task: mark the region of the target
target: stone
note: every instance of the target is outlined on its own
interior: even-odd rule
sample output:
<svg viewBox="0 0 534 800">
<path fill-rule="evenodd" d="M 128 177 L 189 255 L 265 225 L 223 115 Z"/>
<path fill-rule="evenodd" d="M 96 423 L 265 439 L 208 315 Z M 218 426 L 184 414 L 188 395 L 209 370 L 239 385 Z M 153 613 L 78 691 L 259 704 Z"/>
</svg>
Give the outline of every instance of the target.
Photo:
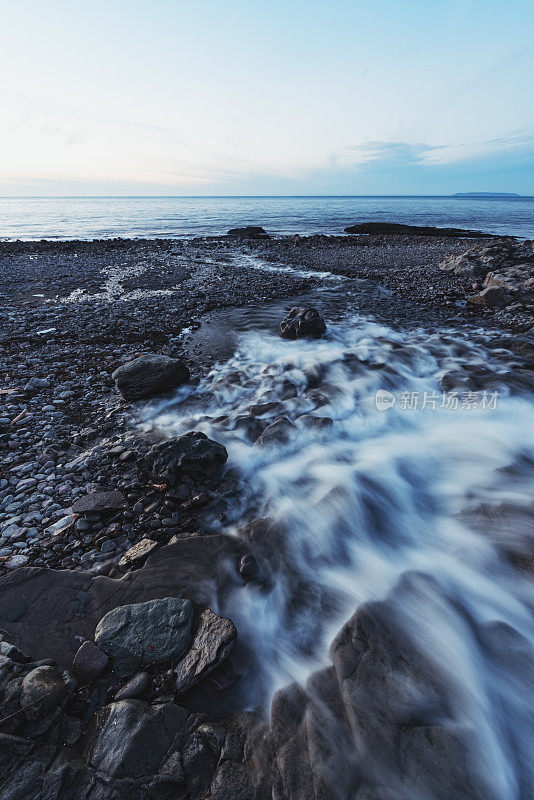
<svg viewBox="0 0 534 800">
<path fill-rule="evenodd" d="M 280 334 L 284 339 L 294 340 L 302 338 L 320 338 L 326 331 L 326 325 L 324 320 L 316 309 L 309 307 L 293 307 L 288 313 L 285 318 L 280 324 Z"/>
<path fill-rule="evenodd" d="M 61 672 L 53 666 L 39 666 L 29 672 L 24 678 L 21 685 L 20 703 L 26 717 L 31 720 L 40 719 L 61 706 L 66 700 L 70 694 L 69 687 L 65 681 Z"/>
<path fill-rule="evenodd" d="M 92 682 L 98 678 L 105 672 L 109 665 L 109 660 L 106 654 L 98 647 L 93 643 L 89 641 L 84 641 L 76 652 L 73 663 L 74 672 L 80 684 L 84 685 Z"/>
<path fill-rule="evenodd" d="M 8 561 L 4 562 L 7 569 L 12 570 L 25 566 L 28 562 L 29 559 L 28 556 L 21 554 L 12 556 Z"/>
<path fill-rule="evenodd" d="M 456 238 L 492 238 L 491 235 L 480 231 L 454 228 L 441 228 L 429 226 L 418 226 L 387 222 L 368 222 L 354 225 L 345 228 L 343 232 L 351 234 L 390 235 L 406 235 L 429 236 Z"/>
<path fill-rule="evenodd" d="M 229 230 L 227 235 L 229 236 L 241 238 L 250 238 L 254 239 L 263 238 L 270 238 L 269 236 L 263 228 L 259 226 L 246 226 L 244 227 L 240 227 Z"/>
<path fill-rule="evenodd" d="M 119 560 L 118 565 L 124 567 L 134 568 L 142 565 L 151 552 L 158 548 L 158 543 L 150 539 L 144 538 L 137 543 L 128 550 L 124 554 Z"/>
<path fill-rule="evenodd" d="M 263 432 L 254 443 L 257 447 L 276 444 L 288 444 L 292 430 L 296 429 L 291 421 L 285 417 L 278 417 L 274 422 L 267 426 Z"/>
<path fill-rule="evenodd" d="M 506 303 L 507 298 L 506 293 L 502 287 L 498 286 L 489 286 L 476 295 L 468 297 L 466 301 L 476 305 L 491 307 L 503 307 Z"/>
<path fill-rule="evenodd" d="M 176 689 L 181 694 L 188 691 L 224 660 L 234 647 L 237 636 L 237 632 L 231 620 L 221 617 L 208 608 L 202 612 L 200 617 L 198 627 L 189 651 L 176 667 L 174 671 L 176 676 Z"/>
<path fill-rule="evenodd" d="M 187 717 L 186 711 L 172 703 L 168 703 L 152 706 L 142 701 L 134 699 L 125 699 L 111 704 L 99 710 L 94 733 L 87 746 L 85 758 L 89 764 L 100 772 L 115 778 L 141 778 L 146 775 L 155 774 L 177 735 L 183 727 Z"/>
<path fill-rule="evenodd" d="M 126 504 L 126 500 L 123 494 L 119 491 L 107 491 L 95 492 L 84 496 L 74 502 L 72 506 L 74 514 L 87 513 L 97 513 L 115 511 L 123 508 Z"/>
<path fill-rule="evenodd" d="M 220 475 L 228 457 L 227 452 L 223 445 L 210 439 L 203 432 L 193 431 L 174 439 L 154 445 L 149 452 L 141 465 L 141 471 L 146 472 L 156 481 L 164 482 L 172 486 L 178 486 L 186 476 L 196 481 L 212 480 Z"/>
<path fill-rule="evenodd" d="M 190 643 L 194 611 L 193 604 L 187 599 L 167 597 L 138 604 L 120 606 L 107 613 L 98 623 L 95 633 L 95 642 L 110 658 L 114 672 L 120 676 L 127 676 L 148 665 L 162 665 L 180 659 Z"/>
<path fill-rule="evenodd" d="M 112 377 L 118 389 L 126 400 L 132 402 L 154 396 L 171 390 L 188 381 L 190 377 L 189 369 L 179 360 L 163 355 L 150 354 L 141 356 L 123 365 L 113 372 Z"/>
<path fill-rule="evenodd" d="M 138 697 L 144 693 L 148 688 L 150 684 L 150 675 L 146 672 L 143 671 L 138 673 L 133 677 L 122 687 L 116 692 L 114 699 L 115 701 Z"/>
</svg>

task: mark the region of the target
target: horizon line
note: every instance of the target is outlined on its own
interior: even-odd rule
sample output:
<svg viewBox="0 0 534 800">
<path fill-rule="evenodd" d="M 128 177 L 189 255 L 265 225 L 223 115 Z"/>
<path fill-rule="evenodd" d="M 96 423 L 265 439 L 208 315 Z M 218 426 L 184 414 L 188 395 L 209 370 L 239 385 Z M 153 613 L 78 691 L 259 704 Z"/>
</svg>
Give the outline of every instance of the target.
<svg viewBox="0 0 534 800">
<path fill-rule="evenodd" d="M 242 195 L 198 195 L 154 194 L 87 194 L 65 195 L 0 195 L 0 199 L 4 200 L 25 199 L 164 199 L 256 199 L 333 198 L 450 198 L 480 199 L 496 197 L 509 198 L 534 198 L 534 195 L 528 195 L 511 192 L 459 192 L 446 194 L 276 194 L 270 195 L 266 194 L 256 195 L 252 194 Z"/>
</svg>

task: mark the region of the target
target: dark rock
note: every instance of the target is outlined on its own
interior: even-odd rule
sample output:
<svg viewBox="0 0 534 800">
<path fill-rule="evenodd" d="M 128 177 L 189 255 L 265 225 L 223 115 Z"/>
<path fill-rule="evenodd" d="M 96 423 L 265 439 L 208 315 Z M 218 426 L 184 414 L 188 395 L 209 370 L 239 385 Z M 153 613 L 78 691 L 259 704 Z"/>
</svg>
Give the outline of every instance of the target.
<svg viewBox="0 0 534 800">
<path fill-rule="evenodd" d="M 176 682 L 176 688 L 179 693 L 185 693 L 223 661 L 233 648 L 237 637 L 237 632 L 231 620 L 219 616 L 208 608 L 203 611 L 200 617 L 198 628 L 188 653 L 175 668 Z"/>
<path fill-rule="evenodd" d="M 170 390 L 188 381 L 190 377 L 189 369 L 179 360 L 163 355 L 144 355 L 119 367 L 112 375 L 117 387 L 125 399 L 132 402 L 138 400 L 151 397 Z"/>
<path fill-rule="evenodd" d="M 252 554 L 245 554 L 241 559 L 239 569 L 239 574 L 241 578 L 246 581 L 254 580 L 257 576 L 259 570 L 257 561 Z"/>
<path fill-rule="evenodd" d="M 114 671 L 119 675 L 128 675 L 150 664 L 161 665 L 177 659 L 186 651 L 190 641 L 193 618 L 193 604 L 187 599 L 169 597 L 144 603 L 121 606 L 112 610 L 101 619 L 95 631 L 95 642 L 110 658 Z"/>
<path fill-rule="evenodd" d="M 96 513 L 113 511 L 121 509 L 125 506 L 126 501 L 124 495 L 118 491 L 103 491 L 89 494 L 75 501 L 72 507 L 74 513 Z"/>
<path fill-rule="evenodd" d="M 284 338 L 292 340 L 303 338 L 320 338 L 326 331 L 326 325 L 324 320 L 316 309 L 307 307 L 293 307 L 288 313 L 286 317 L 280 324 L 280 335 Z"/>
<path fill-rule="evenodd" d="M 60 670 L 52 666 L 39 666 L 27 673 L 22 682 L 21 688 L 20 703 L 26 717 L 31 720 L 40 719 L 64 704 L 72 692 L 72 688 L 66 680 Z"/>
<path fill-rule="evenodd" d="M 456 228 L 440 228 L 428 226 L 417 226 L 386 222 L 369 222 L 354 225 L 345 228 L 343 232 L 351 234 L 398 235 L 437 236 L 435 237 L 462 238 L 491 238 L 491 234 L 487 234 L 483 232 Z"/>
<path fill-rule="evenodd" d="M 136 568 L 142 565 L 151 552 L 158 548 L 159 544 L 153 540 L 144 538 L 137 543 L 126 552 L 119 560 L 118 565 L 122 567 Z"/>
<path fill-rule="evenodd" d="M 506 305 L 507 299 L 506 293 L 502 287 L 494 286 L 489 286 L 479 293 L 479 294 L 467 297 L 467 301 L 475 305 L 478 305 L 490 307 L 502 307 Z"/>
<path fill-rule="evenodd" d="M 143 694 L 148 688 L 150 684 L 150 675 L 146 672 L 140 672 L 133 677 L 122 687 L 118 690 L 114 697 L 115 702 L 116 701 L 127 699 L 137 698 Z"/>
<path fill-rule="evenodd" d="M 157 773 L 160 765 L 170 748 L 175 737 L 183 727 L 188 713 L 171 702 L 151 707 L 141 700 L 125 699 L 104 707 L 98 712 L 95 729 L 86 749 L 86 760 L 91 767 L 111 777 L 118 778 L 138 778 Z"/>
<path fill-rule="evenodd" d="M 152 447 L 141 465 L 141 470 L 146 472 L 155 480 L 175 486 L 181 483 L 185 477 L 201 482 L 214 479 L 219 476 L 227 460 L 228 454 L 223 445 L 210 439 L 203 432 L 193 431 L 175 439 L 160 443 Z"/>
<path fill-rule="evenodd" d="M 306 414 L 299 417 L 298 421 L 304 425 L 308 429 L 320 431 L 328 429 L 333 426 L 333 420 L 329 417 L 320 417 L 310 414 Z"/>
<path fill-rule="evenodd" d="M 80 684 L 84 685 L 95 680 L 103 674 L 109 665 L 109 660 L 106 654 L 98 647 L 93 643 L 89 641 L 85 641 L 76 652 L 73 663 L 74 672 Z"/>
<path fill-rule="evenodd" d="M 240 238 L 250 238 L 255 239 L 262 238 L 260 239 L 270 238 L 269 236 L 263 228 L 259 226 L 244 226 L 246 227 L 235 228 L 229 230 L 227 235 Z"/>
<path fill-rule="evenodd" d="M 267 445 L 278 444 L 287 444 L 290 439 L 291 433 L 295 428 L 292 422 L 286 417 L 279 417 L 274 422 L 267 426 L 259 438 L 256 440 L 255 445 L 259 447 Z"/>
</svg>

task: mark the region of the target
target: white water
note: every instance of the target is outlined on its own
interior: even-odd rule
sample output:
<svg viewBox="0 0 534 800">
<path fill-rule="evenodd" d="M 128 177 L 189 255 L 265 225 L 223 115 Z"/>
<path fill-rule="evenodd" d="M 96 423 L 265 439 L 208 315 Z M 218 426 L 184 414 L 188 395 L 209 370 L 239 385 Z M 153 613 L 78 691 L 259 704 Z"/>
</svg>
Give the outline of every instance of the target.
<svg viewBox="0 0 534 800">
<path fill-rule="evenodd" d="M 144 423 L 172 436 L 197 428 L 226 446 L 230 464 L 242 477 L 240 505 L 233 508 L 234 530 L 253 516 L 269 516 L 284 525 L 283 545 L 273 541 L 272 551 L 263 553 L 263 585 L 239 583 L 218 610 L 234 620 L 241 638 L 255 654 L 257 669 L 250 683 L 251 705 L 268 700 L 276 689 L 293 680 L 304 682 L 312 671 L 329 663 L 328 646 L 337 631 L 363 602 L 387 598 L 405 573 L 412 570 L 432 578 L 431 582 L 414 578 L 390 600 L 402 627 L 422 655 L 445 675 L 453 696 L 452 718 L 472 731 L 482 771 L 501 800 L 534 796 L 534 775 L 530 757 L 534 751 L 533 689 L 534 637 L 532 582 L 513 569 L 488 538 L 469 530 L 458 515 L 464 509 L 507 501 L 526 509 L 532 500 L 534 468 L 534 406 L 531 395 L 511 394 L 507 387 L 509 352 L 493 349 L 480 332 L 476 343 L 461 332 L 396 332 L 358 315 L 330 326 L 326 337 L 317 341 L 287 342 L 260 329 L 242 334 L 234 358 L 215 367 L 196 389 L 182 388 L 174 400 L 151 408 Z M 462 409 L 462 392 L 457 409 L 443 408 L 439 380 L 446 371 L 483 367 L 494 376 L 494 408 Z M 239 424 L 251 405 L 278 400 L 284 407 L 271 412 L 271 420 L 282 413 L 296 424 L 288 444 L 255 447 Z M 484 634 L 494 623 L 505 623 L 517 632 L 522 656 L 505 662 L 484 645 Z M 402 407 L 401 393 L 437 393 L 436 406 L 409 410 Z M 333 425 L 322 432 L 306 429 L 298 417 L 309 412 L 333 419 Z M 375 399 L 379 388 L 393 393 L 397 403 L 385 412 L 377 409 Z M 515 465 L 515 477 L 505 471 Z"/>
</svg>

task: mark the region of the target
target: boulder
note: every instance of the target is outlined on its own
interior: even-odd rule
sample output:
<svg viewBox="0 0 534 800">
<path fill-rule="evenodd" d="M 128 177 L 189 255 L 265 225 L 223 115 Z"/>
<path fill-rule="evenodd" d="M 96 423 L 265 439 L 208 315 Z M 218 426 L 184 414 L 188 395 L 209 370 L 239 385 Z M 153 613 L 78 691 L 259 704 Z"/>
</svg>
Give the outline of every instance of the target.
<svg viewBox="0 0 534 800">
<path fill-rule="evenodd" d="M 84 685 L 92 682 L 102 675 L 109 666 L 109 660 L 106 654 L 98 647 L 93 643 L 89 641 L 84 641 L 76 652 L 73 663 L 74 672 L 80 684 Z"/>
<path fill-rule="evenodd" d="M 22 681 L 20 700 L 20 704 L 24 711 L 25 716 L 30 720 L 37 720 L 58 709 L 66 702 L 72 691 L 72 687 L 59 669 L 53 666 L 39 666 L 27 673 Z"/>
<path fill-rule="evenodd" d="M 241 238 L 250 238 L 254 239 L 263 238 L 270 238 L 269 236 L 263 228 L 259 226 L 246 226 L 244 227 L 240 227 L 229 230 L 227 235 L 229 236 Z"/>
<path fill-rule="evenodd" d="M 320 338 L 326 331 L 326 325 L 324 320 L 316 309 L 308 307 L 293 307 L 288 313 L 284 320 L 280 324 L 280 335 L 284 338 L 292 340 L 303 338 Z"/>
<path fill-rule="evenodd" d="M 113 372 L 112 376 L 118 389 L 126 400 L 132 402 L 157 395 L 175 388 L 188 381 L 190 377 L 190 373 L 187 367 L 179 360 L 163 355 L 150 354 L 141 356 L 123 365 Z"/>
<path fill-rule="evenodd" d="M 193 431 L 177 438 L 160 443 L 152 447 L 141 465 L 141 470 L 147 473 L 155 480 L 172 485 L 178 485 L 184 477 L 189 477 L 198 482 L 203 482 L 212 480 L 219 476 L 227 460 L 228 454 L 223 445 L 210 439 L 203 432 Z"/>
<path fill-rule="evenodd" d="M 150 684 L 150 675 L 146 672 L 143 671 L 138 673 L 133 677 L 123 686 L 116 692 L 114 699 L 117 701 L 127 699 L 137 698 L 147 690 Z"/>
<path fill-rule="evenodd" d="M 176 682 L 176 688 L 179 693 L 185 693 L 222 662 L 233 648 L 237 637 L 237 632 L 231 620 L 215 614 L 211 609 L 207 608 L 201 614 L 197 630 L 190 648 L 186 655 L 175 668 Z"/>
<path fill-rule="evenodd" d="M 470 296 L 466 300 L 472 304 L 489 307 L 503 307 L 506 305 L 507 297 L 506 293 L 502 287 L 498 286 L 489 286 L 478 294 Z"/>
<path fill-rule="evenodd" d="M 181 657 L 188 647 L 191 637 L 194 609 L 193 604 L 187 599 L 169 597 L 144 603 L 121 606 L 107 613 L 98 623 L 95 634 L 95 642 L 106 654 L 110 659 L 115 673 L 120 676 L 129 675 L 148 665 L 162 665 L 176 660 Z"/>
<path fill-rule="evenodd" d="M 503 282 L 510 289 L 514 288 L 507 281 L 507 273 L 521 267 L 521 273 L 525 273 L 525 280 L 532 276 L 534 265 L 534 241 L 528 241 L 500 240 L 488 245 L 476 245 L 460 255 L 449 256 L 439 265 L 440 269 L 478 280 L 483 279 L 490 273 L 498 274 Z"/>
</svg>

